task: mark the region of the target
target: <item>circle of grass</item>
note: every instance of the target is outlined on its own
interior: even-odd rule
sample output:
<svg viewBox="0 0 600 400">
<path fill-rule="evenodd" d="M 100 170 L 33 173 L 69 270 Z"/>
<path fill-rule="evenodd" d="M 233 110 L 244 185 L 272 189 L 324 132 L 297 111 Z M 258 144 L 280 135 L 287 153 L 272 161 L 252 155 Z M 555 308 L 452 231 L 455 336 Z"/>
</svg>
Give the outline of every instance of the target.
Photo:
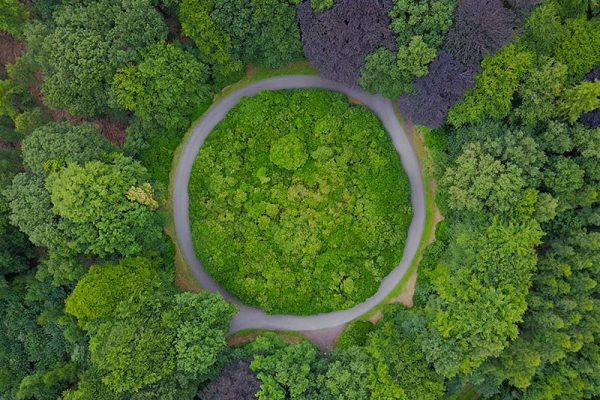
<svg viewBox="0 0 600 400">
<path fill-rule="evenodd" d="M 192 238 L 195 251 L 209 273 L 242 302 L 260 307 L 269 313 L 311 314 L 349 308 L 377 292 L 381 280 L 400 262 L 409 224 L 412 218 L 409 183 L 399 157 L 380 121 L 365 107 L 350 104 L 342 94 L 319 89 L 269 91 L 240 101 L 211 132 L 200 150 L 193 167 L 189 187 Z"/>
</svg>

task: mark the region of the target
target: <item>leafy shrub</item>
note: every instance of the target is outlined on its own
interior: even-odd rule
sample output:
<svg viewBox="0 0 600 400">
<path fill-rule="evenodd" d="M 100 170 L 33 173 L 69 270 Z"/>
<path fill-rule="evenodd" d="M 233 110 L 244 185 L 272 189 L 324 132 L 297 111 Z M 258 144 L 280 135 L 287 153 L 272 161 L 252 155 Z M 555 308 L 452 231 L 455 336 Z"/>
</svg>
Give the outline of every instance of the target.
<svg viewBox="0 0 600 400">
<path fill-rule="evenodd" d="M 396 152 L 377 118 L 364 108 L 349 105 L 342 95 L 320 90 L 264 92 L 257 97 L 243 99 L 207 138 L 195 162 L 189 186 L 191 225 L 195 250 L 209 272 L 229 290 L 244 302 L 263 307 L 266 311 L 305 314 L 347 308 L 375 293 L 381 280 L 400 260 L 411 216 L 409 185 Z"/>
</svg>

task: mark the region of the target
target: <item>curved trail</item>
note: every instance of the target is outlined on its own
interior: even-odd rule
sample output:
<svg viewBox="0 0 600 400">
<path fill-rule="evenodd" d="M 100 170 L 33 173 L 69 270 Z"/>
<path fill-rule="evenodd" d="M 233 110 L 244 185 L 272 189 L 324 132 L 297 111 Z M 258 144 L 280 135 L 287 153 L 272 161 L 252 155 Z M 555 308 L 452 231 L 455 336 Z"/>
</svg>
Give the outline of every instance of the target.
<svg viewBox="0 0 600 400">
<path fill-rule="evenodd" d="M 226 299 L 239 306 L 240 311 L 231 322 L 230 334 L 245 329 L 260 329 L 310 331 L 337 328 L 367 312 L 377 305 L 395 288 L 406 272 L 417 251 L 424 228 L 425 218 L 425 195 L 419 162 L 408 137 L 396 117 L 391 100 L 340 84 L 317 76 L 303 75 L 289 75 L 259 81 L 240 88 L 213 105 L 194 128 L 183 148 L 177 167 L 173 192 L 173 209 L 177 236 L 182 253 L 203 288 L 212 292 L 220 292 Z M 189 204 L 188 187 L 192 167 L 197 154 L 205 139 L 212 130 L 239 101 L 242 97 L 255 95 L 264 90 L 295 89 L 300 88 L 322 88 L 343 93 L 361 102 L 375 113 L 383 124 L 400 156 L 411 186 L 411 200 L 414 214 L 409 230 L 401 262 L 382 281 L 376 294 L 359 304 L 349 309 L 307 316 L 285 315 L 267 315 L 264 311 L 243 304 L 220 286 L 204 269 L 193 250 L 188 208 Z"/>
</svg>

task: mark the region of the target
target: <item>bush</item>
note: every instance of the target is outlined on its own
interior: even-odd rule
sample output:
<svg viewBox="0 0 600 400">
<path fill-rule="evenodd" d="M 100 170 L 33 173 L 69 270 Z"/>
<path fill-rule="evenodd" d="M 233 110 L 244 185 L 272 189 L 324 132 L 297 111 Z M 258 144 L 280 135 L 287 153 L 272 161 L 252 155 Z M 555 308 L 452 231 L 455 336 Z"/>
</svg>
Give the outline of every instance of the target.
<svg viewBox="0 0 600 400">
<path fill-rule="evenodd" d="M 381 280 L 400 260 L 412 214 L 410 204 L 410 188 L 396 151 L 377 118 L 362 107 L 350 106 L 342 95 L 320 90 L 264 92 L 254 98 L 244 98 L 207 138 L 194 164 L 189 189 L 191 225 L 195 250 L 208 271 L 232 293 L 244 302 L 262 307 L 268 312 L 308 314 L 351 307 L 375 293 Z"/>
</svg>

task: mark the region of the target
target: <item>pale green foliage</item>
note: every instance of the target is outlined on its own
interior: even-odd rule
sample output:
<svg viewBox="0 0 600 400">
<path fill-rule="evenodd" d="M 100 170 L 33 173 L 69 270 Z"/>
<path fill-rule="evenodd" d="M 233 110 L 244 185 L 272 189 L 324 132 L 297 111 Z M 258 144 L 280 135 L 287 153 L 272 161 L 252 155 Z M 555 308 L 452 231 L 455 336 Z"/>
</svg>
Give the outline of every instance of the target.
<svg viewBox="0 0 600 400">
<path fill-rule="evenodd" d="M 311 6 L 314 10 L 319 11 L 323 11 L 333 7 L 334 3 L 334 0 L 310 0 Z"/>
<path fill-rule="evenodd" d="M 148 296 L 161 288 L 167 278 L 164 273 L 157 270 L 154 259 L 138 257 L 124 260 L 117 264 L 96 265 L 91 267 L 88 272 L 79 282 L 65 302 L 66 310 L 69 314 L 75 316 L 81 325 L 91 330 L 98 321 L 117 317 L 117 307 L 119 303 L 126 301 L 132 296 Z"/>
<path fill-rule="evenodd" d="M 600 108 L 600 80 L 598 80 L 593 82 L 585 81 L 576 86 L 566 90 L 560 104 L 560 109 L 570 122 L 575 122 L 583 113 L 595 110 Z"/>
<path fill-rule="evenodd" d="M 448 122 L 455 126 L 461 126 L 468 122 L 482 121 L 486 118 L 502 118 L 507 116 L 512 109 L 512 100 L 522 78 L 533 65 L 533 55 L 527 51 L 523 51 L 513 44 L 509 44 L 497 53 L 487 57 L 482 62 L 483 71 L 475 77 L 475 87 L 468 91 L 463 100 L 455 104 L 450 110 L 448 117 Z"/>
<path fill-rule="evenodd" d="M 525 184 L 521 169 L 510 163 L 503 163 L 485 151 L 478 143 L 468 145 L 457 159 L 455 166 L 448 168 L 441 183 L 448 186 L 448 191 L 450 198 L 450 207 L 459 210 L 467 210 L 473 212 L 479 212 L 485 209 L 492 212 L 500 213 L 509 211 L 518 199 Z"/>
<path fill-rule="evenodd" d="M 271 146 L 270 151 L 270 159 L 274 164 L 291 171 L 298 169 L 307 161 L 308 155 L 306 152 L 304 142 L 299 139 L 296 135 L 288 134 L 274 141 Z"/>
</svg>

